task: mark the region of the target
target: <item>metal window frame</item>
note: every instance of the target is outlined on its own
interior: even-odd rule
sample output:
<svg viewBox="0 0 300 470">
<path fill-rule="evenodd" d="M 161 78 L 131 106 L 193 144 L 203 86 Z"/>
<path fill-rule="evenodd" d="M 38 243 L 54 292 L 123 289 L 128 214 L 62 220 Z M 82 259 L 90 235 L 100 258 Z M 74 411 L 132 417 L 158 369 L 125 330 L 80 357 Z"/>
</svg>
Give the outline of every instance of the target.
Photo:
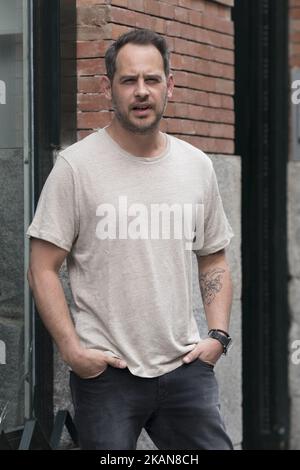
<svg viewBox="0 0 300 470">
<path fill-rule="evenodd" d="M 236 41 L 236 152 L 242 156 L 242 229 L 243 288 L 242 293 L 243 323 L 243 448 L 248 449 L 287 449 L 289 440 L 288 353 L 288 339 L 289 317 L 287 298 L 288 271 L 287 266 L 287 217 L 286 213 L 288 141 L 288 106 L 289 98 L 288 75 L 288 0 L 240 0 L 235 2 L 234 13 Z"/>
<path fill-rule="evenodd" d="M 24 59 L 28 64 L 24 94 L 27 111 L 24 115 L 25 141 L 24 163 L 25 195 L 25 228 L 31 222 L 43 185 L 53 165 L 53 150 L 59 145 L 60 119 L 60 38 L 59 34 L 60 26 L 60 0 L 26 0 L 27 13 L 24 22 L 27 46 L 24 52 Z M 52 339 L 43 325 L 34 305 L 27 281 L 27 270 L 29 262 L 29 240 L 25 238 L 25 357 L 26 371 L 25 394 L 25 420 L 31 420 L 36 419 L 46 438 L 50 438 L 53 425 L 54 414 L 53 393 L 53 348 Z"/>
</svg>

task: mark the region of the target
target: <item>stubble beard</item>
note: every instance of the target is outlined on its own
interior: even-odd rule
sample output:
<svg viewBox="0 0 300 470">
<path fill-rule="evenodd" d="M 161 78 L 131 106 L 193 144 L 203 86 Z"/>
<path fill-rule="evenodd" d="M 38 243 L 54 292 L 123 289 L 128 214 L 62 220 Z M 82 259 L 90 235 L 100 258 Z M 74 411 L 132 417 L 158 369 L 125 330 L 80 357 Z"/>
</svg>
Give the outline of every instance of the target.
<svg viewBox="0 0 300 470">
<path fill-rule="evenodd" d="M 125 129 L 135 134 L 144 135 L 151 133 L 153 130 L 157 129 L 162 118 L 164 114 L 167 104 L 167 92 L 164 97 L 163 107 L 157 112 L 155 112 L 155 119 L 151 123 L 143 125 L 142 120 L 140 118 L 141 124 L 137 125 L 131 121 L 127 114 L 123 113 L 118 105 L 117 101 L 113 96 L 112 103 L 112 107 L 116 118 L 121 126 Z"/>
</svg>

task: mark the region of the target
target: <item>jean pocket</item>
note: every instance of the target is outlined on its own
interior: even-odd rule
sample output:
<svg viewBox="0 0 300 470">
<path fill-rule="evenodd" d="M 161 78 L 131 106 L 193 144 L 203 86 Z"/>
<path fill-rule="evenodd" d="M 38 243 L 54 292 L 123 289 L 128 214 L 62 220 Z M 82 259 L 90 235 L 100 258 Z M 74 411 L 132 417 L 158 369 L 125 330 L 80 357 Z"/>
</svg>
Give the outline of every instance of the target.
<svg viewBox="0 0 300 470">
<path fill-rule="evenodd" d="M 204 361 L 198 357 L 196 360 L 197 361 L 202 365 L 203 365 L 211 369 L 214 369 L 214 365 Z"/>
<path fill-rule="evenodd" d="M 103 375 L 106 374 L 107 371 L 109 366 L 107 365 L 104 370 L 97 374 L 97 375 L 90 377 L 82 377 L 75 373 L 76 372 L 71 371 L 71 373 L 79 379 L 85 381 L 95 381 L 101 378 L 102 378 Z"/>
</svg>

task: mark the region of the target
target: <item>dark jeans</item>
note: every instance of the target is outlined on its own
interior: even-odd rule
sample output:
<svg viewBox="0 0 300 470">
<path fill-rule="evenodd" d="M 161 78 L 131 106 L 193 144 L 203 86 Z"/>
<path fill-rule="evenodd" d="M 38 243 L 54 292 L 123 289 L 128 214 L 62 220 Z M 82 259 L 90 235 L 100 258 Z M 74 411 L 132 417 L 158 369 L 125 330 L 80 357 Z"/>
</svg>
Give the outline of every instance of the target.
<svg viewBox="0 0 300 470">
<path fill-rule="evenodd" d="M 227 450 L 232 449 L 232 443 L 225 430 L 219 408 L 218 386 L 212 366 L 197 359 L 191 363 L 184 364 L 170 372 L 158 377 L 150 378 L 135 377 L 128 369 L 119 369 L 109 366 L 98 377 L 91 379 L 82 379 L 72 372 L 70 374 L 70 383 L 75 413 L 75 422 L 79 435 L 79 444 L 82 449 L 129 450 L 134 450 L 143 426 L 158 449 L 188 450 L 193 449 Z"/>
</svg>

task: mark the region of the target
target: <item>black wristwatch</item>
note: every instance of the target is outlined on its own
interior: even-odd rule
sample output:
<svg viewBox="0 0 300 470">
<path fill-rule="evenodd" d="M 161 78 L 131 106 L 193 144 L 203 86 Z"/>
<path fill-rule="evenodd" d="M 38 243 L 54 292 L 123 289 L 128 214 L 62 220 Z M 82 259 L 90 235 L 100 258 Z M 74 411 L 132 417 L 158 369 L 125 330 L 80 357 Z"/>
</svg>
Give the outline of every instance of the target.
<svg viewBox="0 0 300 470">
<path fill-rule="evenodd" d="M 226 355 L 232 344 L 232 339 L 229 335 L 229 334 L 222 330 L 215 329 L 211 329 L 210 331 L 209 329 L 208 335 L 209 337 L 217 340 L 222 344 L 223 348 L 223 354 Z"/>
</svg>

